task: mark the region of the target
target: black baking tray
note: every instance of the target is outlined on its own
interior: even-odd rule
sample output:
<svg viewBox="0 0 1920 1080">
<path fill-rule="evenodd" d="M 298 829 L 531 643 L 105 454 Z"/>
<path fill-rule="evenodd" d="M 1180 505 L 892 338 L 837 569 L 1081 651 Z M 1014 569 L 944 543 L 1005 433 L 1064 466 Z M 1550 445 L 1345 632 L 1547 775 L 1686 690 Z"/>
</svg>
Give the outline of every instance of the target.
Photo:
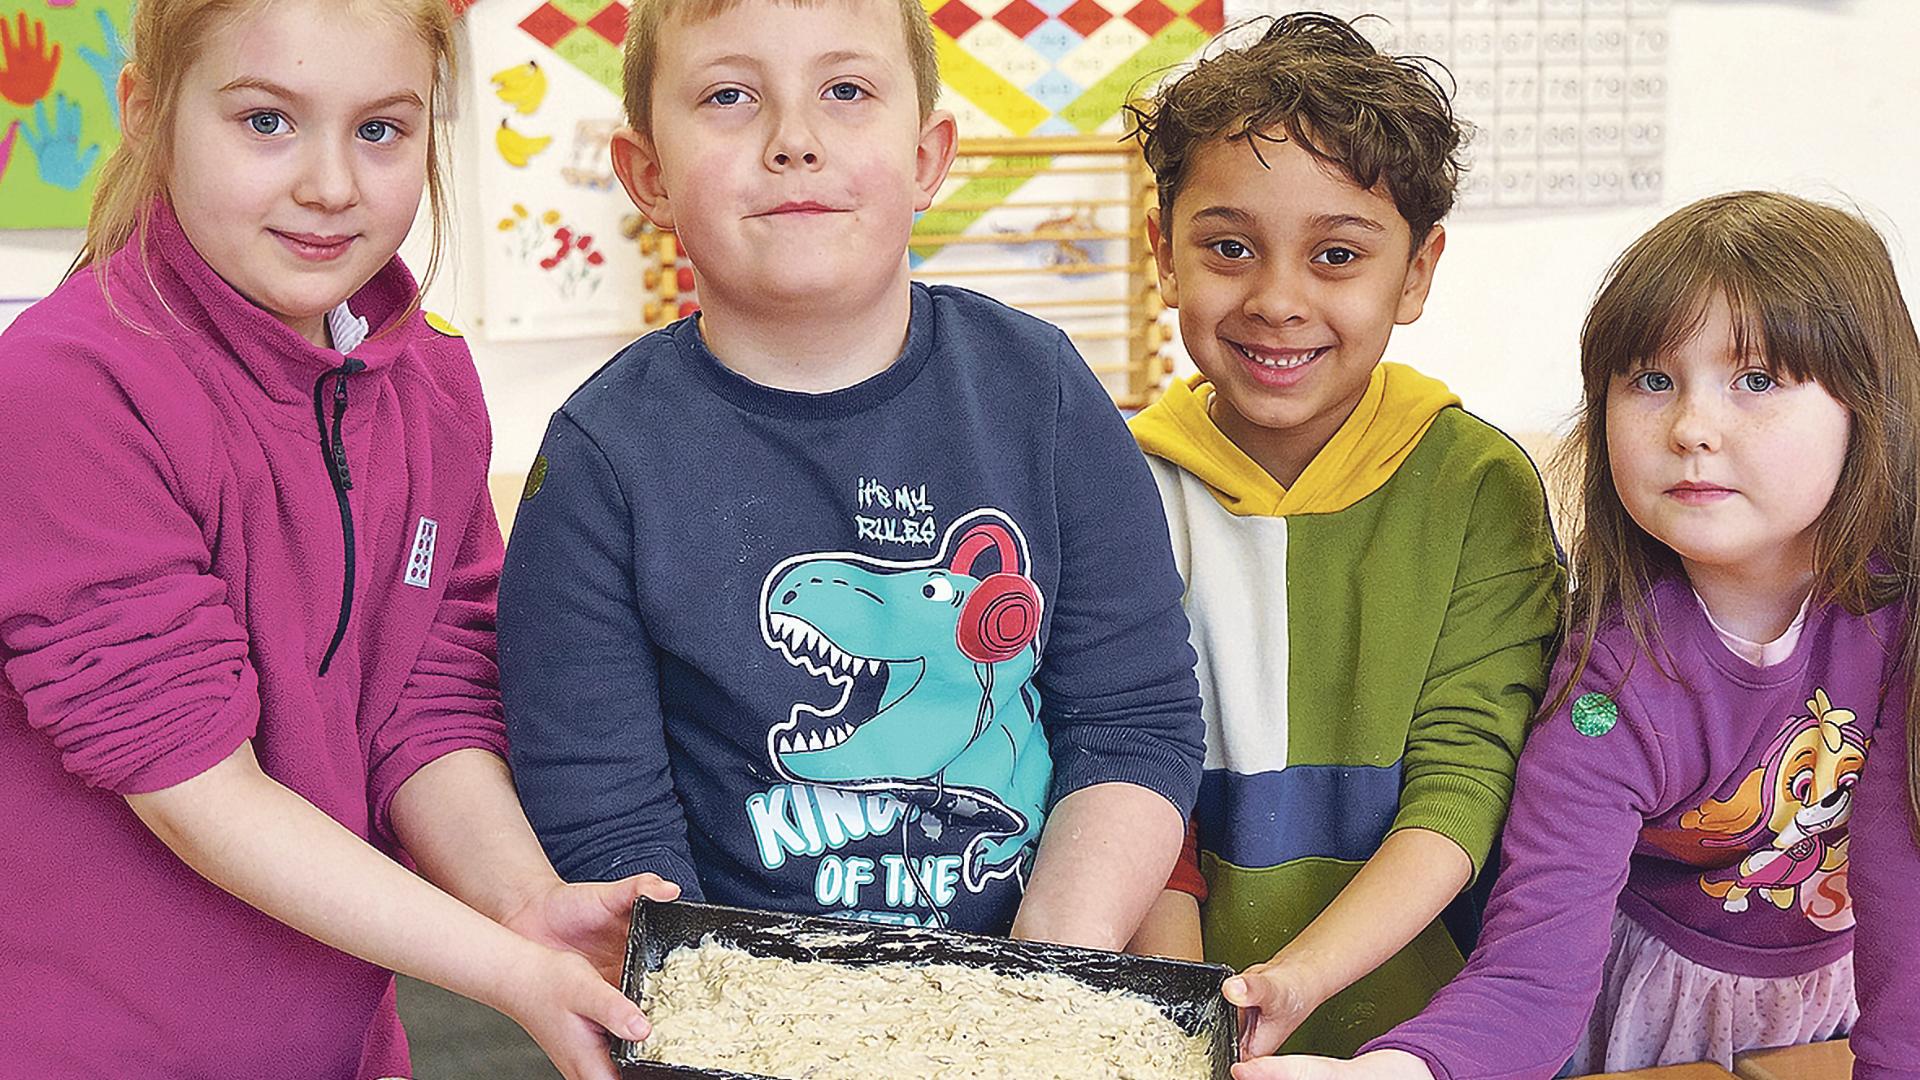
<svg viewBox="0 0 1920 1080">
<path fill-rule="evenodd" d="M 832 918 L 771 913 L 681 901 L 662 903 L 642 898 L 634 907 L 621 988 L 632 1001 L 641 1002 L 644 975 L 660 968 L 666 956 L 680 946 L 696 946 L 707 937 L 756 955 L 800 961 L 829 961 L 857 967 L 891 962 L 964 964 L 1012 975 L 1047 973 L 1069 976 L 1097 989 L 1129 991 L 1155 1004 L 1186 1033 L 1209 1035 L 1214 1080 L 1229 1080 L 1238 1042 L 1238 1012 L 1218 992 L 1230 970 L 1224 966 L 1120 954 L 1091 949 L 1019 941 L 924 928 L 895 927 Z M 777 1078 L 640 1060 L 638 1043 L 617 1039 L 613 1054 L 625 1080 L 782 1080 Z"/>
</svg>

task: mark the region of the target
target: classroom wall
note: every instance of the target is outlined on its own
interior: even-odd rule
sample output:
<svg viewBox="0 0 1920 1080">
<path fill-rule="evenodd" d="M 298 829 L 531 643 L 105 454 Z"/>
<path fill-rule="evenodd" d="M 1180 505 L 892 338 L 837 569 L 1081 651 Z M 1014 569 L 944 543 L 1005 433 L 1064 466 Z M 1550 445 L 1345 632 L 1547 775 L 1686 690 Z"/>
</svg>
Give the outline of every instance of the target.
<svg viewBox="0 0 1920 1080">
<path fill-rule="evenodd" d="M 1610 259 L 1666 211 L 1705 194 L 1737 187 L 1775 187 L 1815 197 L 1850 198 L 1888 234 L 1909 298 L 1920 304 L 1920 122 L 1911 111 L 1920 97 L 1920 1 L 1897 0 L 1673 0 L 1666 195 L 1660 207 L 1463 214 L 1450 224 L 1450 242 L 1424 319 L 1398 332 L 1387 355 L 1414 364 L 1448 381 L 1474 411 L 1514 431 L 1536 436 L 1561 427 L 1577 400 L 1577 331 L 1588 301 Z M 495 471 L 522 471 L 532 458 L 552 409 L 625 342 L 602 338 L 508 344 L 474 338 L 471 343 L 495 419 Z M 0 299 L 41 295 L 57 282 L 79 240 L 75 232 L 0 233 Z M 457 257 L 429 295 L 429 306 L 467 324 L 478 308 L 478 281 L 460 272 Z M 456 187 L 471 191 L 483 134 L 467 127 L 456 140 Z M 455 251 L 484 243 L 478 207 L 462 202 Z M 413 265 L 423 265 L 423 228 L 407 250 Z"/>
<path fill-rule="evenodd" d="M 1413 362 L 1449 382 L 1471 409 L 1516 432 L 1559 430 L 1578 401 L 1578 328 L 1606 266 L 1632 239 L 1674 208 L 1708 194 L 1742 187 L 1769 187 L 1827 199 L 1850 198 L 1887 235 L 1910 305 L 1920 310 L 1920 123 L 1912 111 L 1920 96 L 1920 4 L 1910 0 L 1802 0 L 1798 2 L 1674 0 L 1672 14 L 1665 198 L 1659 206 L 1572 212 L 1464 215 L 1450 225 L 1450 240 L 1425 317 L 1396 335 L 1388 356 Z"/>
</svg>

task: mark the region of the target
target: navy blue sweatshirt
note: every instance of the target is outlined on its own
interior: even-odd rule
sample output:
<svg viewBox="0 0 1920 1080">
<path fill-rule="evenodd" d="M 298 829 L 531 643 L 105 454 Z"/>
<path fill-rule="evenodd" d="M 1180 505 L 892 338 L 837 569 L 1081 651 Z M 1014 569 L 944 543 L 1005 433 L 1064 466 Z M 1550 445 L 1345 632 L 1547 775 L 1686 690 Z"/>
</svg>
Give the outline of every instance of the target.
<svg viewBox="0 0 1920 1080">
<path fill-rule="evenodd" d="M 552 419 L 516 521 L 500 592 L 500 656 L 513 774 L 530 819 L 562 877 L 593 881 L 655 871 L 695 898 L 743 906 L 1004 934 L 1011 925 L 1049 806 L 1099 782 L 1130 782 L 1161 793 L 1185 815 L 1197 791 L 1203 736 L 1188 630 L 1161 504 L 1145 463 L 1105 392 L 1058 329 L 965 290 L 915 285 L 907 347 L 890 369 L 846 390 L 814 395 L 770 389 L 736 375 L 708 351 L 694 318 L 639 339 L 582 386 Z"/>
</svg>

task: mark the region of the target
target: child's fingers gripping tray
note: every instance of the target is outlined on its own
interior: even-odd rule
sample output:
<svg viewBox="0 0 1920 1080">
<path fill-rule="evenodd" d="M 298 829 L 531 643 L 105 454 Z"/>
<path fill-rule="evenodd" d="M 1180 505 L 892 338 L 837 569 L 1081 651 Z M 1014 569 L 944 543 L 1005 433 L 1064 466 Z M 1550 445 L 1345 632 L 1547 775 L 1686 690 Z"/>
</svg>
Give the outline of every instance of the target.
<svg viewBox="0 0 1920 1080">
<path fill-rule="evenodd" d="M 644 899 L 635 904 L 622 988 L 656 1023 L 647 1042 L 617 1041 L 614 1052 L 625 1080 L 828 1080 L 858 1077 L 1165 1080 L 1227 1080 L 1238 1040 L 1238 1012 L 1218 994 L 1226 967 L 949 932 Z"/>
</svg>

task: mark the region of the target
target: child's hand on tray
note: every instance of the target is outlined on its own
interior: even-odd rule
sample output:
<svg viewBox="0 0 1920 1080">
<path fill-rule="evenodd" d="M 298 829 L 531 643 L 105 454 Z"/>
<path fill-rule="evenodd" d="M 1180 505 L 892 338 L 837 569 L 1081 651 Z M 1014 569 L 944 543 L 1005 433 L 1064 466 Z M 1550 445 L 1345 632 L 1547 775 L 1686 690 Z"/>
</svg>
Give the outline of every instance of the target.
<svg viewBox="0 0 1920 1080">
<path fill-rule="evenodd" d="M 532 940 L 584 956 L 608 983 L 618 984 L 624 962 L 633 903 L 641 896 L 664 902 L 679 898 L 679 886 L 652 874 L 642 874 L 612 882 L 565 883 L 559 881 L 501 920 L 505 926 Z"/>
<path fill-rule="evenodd" d="M 1271 1055 L 1326 999 L 1316 988 L 1311 973 L 1298 964 L 1290 964 L 1284 954 L 1281 958 L 1250 967 L 1240 975 L 1227 979 L 1222 987 L 1223 998 L 1243 1011 L 1239 1057 L 1249 1059 Z"/>
<path fill-rule="evenodd" d="M 679 897 L 679 887 L 650 873 L 612 882 L 571 884 L 560 882 L 536 894 L 500 921 L 529 941 L 529 947 L 504 975 L 500 1001 L 490 1002 L 522 1026 L 568 1080 L 617 1080 L 604 1033 L 637 1041 L 647 1038 L 651 1028 L 641 1009 L 616 988 L 624 960 L 632 906 L 639 896 L 665 902 Z"/>
<path fill-rule="evenodd" d="M 606 1033 L 637 1041 L 650 1034 L 650 1025 L 639 1007 L 608 983 L 587 959 L 573 953 L 525 941 L 525 947 L 500 971 L 497 992 L 482 998 L 524 1028 L 566 1080 L 619 1080 L 610 1056 Z"/>
</svg>

